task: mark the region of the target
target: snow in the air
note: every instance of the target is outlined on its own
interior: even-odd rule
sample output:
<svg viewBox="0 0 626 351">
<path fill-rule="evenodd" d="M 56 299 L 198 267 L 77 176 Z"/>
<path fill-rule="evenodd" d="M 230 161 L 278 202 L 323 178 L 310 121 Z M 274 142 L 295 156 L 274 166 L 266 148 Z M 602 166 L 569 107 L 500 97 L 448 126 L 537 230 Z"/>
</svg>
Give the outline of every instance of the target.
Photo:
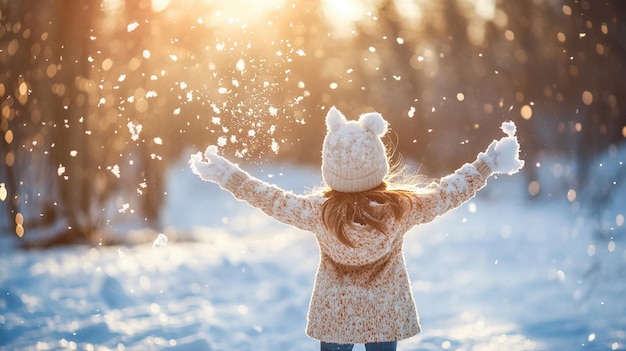
<svg viewBox="0 0 626 351">
<path fill-rule="evenodd" d="M 516 127 L 514 123 L 510 121 L 506 121 L 508 122 L 504 122 L 501 126 L 502 131 L 510 137 L 514 136 L 516 132 Z"/>
</svg>

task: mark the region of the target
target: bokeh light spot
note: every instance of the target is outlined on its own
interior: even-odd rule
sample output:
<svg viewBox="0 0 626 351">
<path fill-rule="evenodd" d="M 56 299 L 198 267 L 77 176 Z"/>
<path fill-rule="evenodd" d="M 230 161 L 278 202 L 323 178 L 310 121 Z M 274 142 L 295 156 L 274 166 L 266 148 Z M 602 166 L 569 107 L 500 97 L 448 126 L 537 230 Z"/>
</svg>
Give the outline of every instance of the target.
<svg viewBox="0 0 626 351">
<path fill-rule="evenodd" d="M 530 105 L 523 105 L 520 110 L 520 114 L 523 119 L 528 120 L 531 118 L 533 113 L 532 108 Z"/>
</svg>

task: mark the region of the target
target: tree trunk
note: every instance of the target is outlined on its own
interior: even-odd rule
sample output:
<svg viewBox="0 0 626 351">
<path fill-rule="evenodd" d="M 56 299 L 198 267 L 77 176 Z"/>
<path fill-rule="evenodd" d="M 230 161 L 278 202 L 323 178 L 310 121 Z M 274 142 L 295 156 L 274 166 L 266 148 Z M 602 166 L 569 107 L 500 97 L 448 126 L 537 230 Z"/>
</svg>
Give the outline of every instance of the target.
<svg viewBox="0 0 626 351">
<path fill-rule="evenodd" d="M 62 67 L 60 71 L 61 82 L 66 90 L 54 117 L 56 122 L 56 134 L 54 138 L 55 145 L 53 156 L 57 164 L 65 167 L 65 172 L 61 177 L 57 178 L 62 202 L 63 215 L 68 223 L 68 235 L 90 239 L 93 223 L 91 216 L 91 181 L 94 177 L 93 166 L 87 145 L 85 122 L 88 111 L 88 96 L 80 87 L 80 79 L 89 77 L 89 64 L 87 60 L 89 53 L 90 41 L 89 36 L 92 29 L 92 19 L 98 4 L 87 0 L 63 0 L 58 3 L 57 14 L 59 29 L 59 54 Z"/>
</svg>

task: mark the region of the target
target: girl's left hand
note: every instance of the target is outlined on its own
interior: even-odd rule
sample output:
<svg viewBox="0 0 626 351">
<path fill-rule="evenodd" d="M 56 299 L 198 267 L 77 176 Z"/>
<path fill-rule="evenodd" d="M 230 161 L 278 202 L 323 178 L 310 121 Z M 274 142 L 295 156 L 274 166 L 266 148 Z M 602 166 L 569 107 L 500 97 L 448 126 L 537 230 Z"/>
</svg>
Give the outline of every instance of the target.
<svg viewBox="0 0 626 351">
<path fill-rule="evenodd" d="M 516 129 L 515 125 L 512 121 L 502 123 L 501 129 L 509 136 L 504 137 L 499 140 L 493 140 L 486 151 L 479 154 L 478 158 L 486 162 L 494 173 L 516 174 L 524 165 L 524 161 L 519 159 L 520 146 L 515 135 Z"/>
</svg>

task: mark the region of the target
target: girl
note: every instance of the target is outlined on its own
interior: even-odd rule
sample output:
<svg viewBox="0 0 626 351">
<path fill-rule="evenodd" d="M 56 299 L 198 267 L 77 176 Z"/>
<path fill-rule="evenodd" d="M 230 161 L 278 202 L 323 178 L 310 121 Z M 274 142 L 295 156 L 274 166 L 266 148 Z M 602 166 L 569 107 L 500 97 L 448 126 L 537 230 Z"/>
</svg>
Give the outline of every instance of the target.
<svg viewBox="0 0 626 351">
<path fill-rule="evenodd" d="M 320 341 L 321 350 L 352 350 L 354 344 L 365 344 L 366 350 L 396 350 L 397 341 L 420 333 L 420 326 L 402 250 L 404 234 L 415 225 L 428 222 L 469 200 L 485 185 L 488 177 L 495 173 L 514 174 L 522 168 L 524 163 L 519 157 L 519 145 L 515 136 L 515 125 L 511 122 L 504 122 L 502 128 L 509 136 L 492 142 L 485 152 L 481 152 L 473 163 L 464 165 L 452 174 L 424 186 L 417 177 L 405 176 L 403 181 L 398 182 L 397 172 L 390 172 L 388 153 L 381 139 L 387 132 L 388 124 L 379 113 L 362 114 L 358 121 L 349 121 L 333 106 L 326 115 L 327 132 L 322 149 L 322 174 L 326 189 L 307 195 L 297 195 L 257 179 L 217 154 L 217 146 L 209 146 L 205 153 L 206 161 L 199 152 L 190 157 L 190 166 L 194 173 L 204 180 L 217 183 L 221 187 L 280 221 L 315 234 L 320 250 L 320 260 L 309 308 L 306 334 Z"/>
</svg>

